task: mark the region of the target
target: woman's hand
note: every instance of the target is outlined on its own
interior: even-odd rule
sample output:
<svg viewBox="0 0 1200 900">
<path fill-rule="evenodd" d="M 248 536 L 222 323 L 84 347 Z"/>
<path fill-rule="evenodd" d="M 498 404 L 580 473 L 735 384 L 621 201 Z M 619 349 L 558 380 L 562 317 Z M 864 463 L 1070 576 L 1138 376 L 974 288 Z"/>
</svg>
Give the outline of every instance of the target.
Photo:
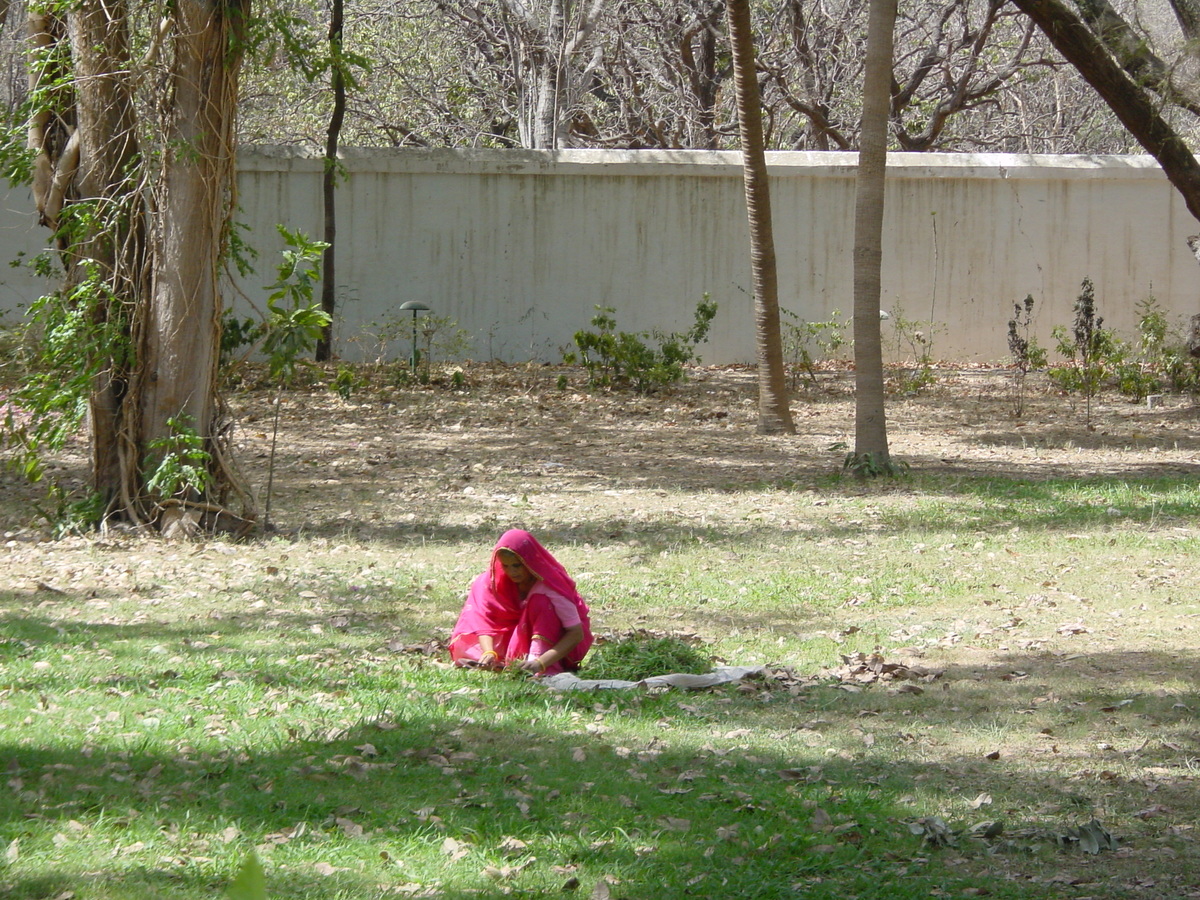
<svg viewBox="0 0 1200 900">
<path fill-rule="evenodd" d="M 565 630 L 562 637 L 552 648 L 535 658 L 525 660 L 518 665 L 522 671 L 536 675 L 544 673 L 547 669 L 565 658 L 568 654 L 584 638 L 584 630 L 582 625 L 575 625 Z"/>
</svg>

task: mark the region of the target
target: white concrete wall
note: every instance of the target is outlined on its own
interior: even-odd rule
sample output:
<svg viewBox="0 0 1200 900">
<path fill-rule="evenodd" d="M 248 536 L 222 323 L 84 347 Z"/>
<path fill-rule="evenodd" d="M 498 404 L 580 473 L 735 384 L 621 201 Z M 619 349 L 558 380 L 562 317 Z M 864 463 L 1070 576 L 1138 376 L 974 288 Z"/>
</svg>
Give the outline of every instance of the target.
<svg viewBox="0 0 1200 900">
<path fill-rule="evenodd" d="M 712 338 L 701 350 L 704 362 L 750 362 L 754 355 L 747 234 L 739 154 L 696 151 L 434 151 L 348 152 L 345 162 L 348 178 L 340 186 L 337 279 L 343 304 L 337 350 L 348 359 L 374 355 L 376 322 L 395 316 L 401 302 L 419 299 L 472 333 L 474 358 L 557 360 L 598 304 L 614 306 L 621 330 L 685 330 L 705 292 L 721 304 Z M 1136 303 L 1151 294 L 1179 321 L 1200 310 L 1200 271 L 1184 240 L 1200 229 L 1150 158 L 923 154 L 894 154 L 889 159 L 883 305 L 911 319 L 936 321 L 934 355 L 945 359 L 999 361 L 1007 358 L 1007 324 L 1016 301 L 1034 295 L 1037 329 L 1044 345 L 1054 324 L 1070 325 L 1081 279 L 1092 277 L 1105 323 L 1132 335 Z M 851 312 L 854 155 L 838 153 L 769 153 L 782 305 L 810 321 Z M 239 156 L 241 220 L 251 227 L 247 238 L 261 250 L 257 275 L 238 286 L 261 307 L 278 256 L 277 223 L 321 235 L 320 161 L 258 148 Z M 408 355 L 407 340 L 390 348 L 397 358 Z M 16 293 L 1 283 L 0 308 Z M 14 235 L 0 218 L 0 242 Z M 14 254 L 0 245 L 0 259 Z"/>
<path fill-rule="evenodd" d="M 53 287 L 44 280 L 36 276 L 29 264 L 35 256 L 47 248 L 48 232 L 37 224 L 34 202 L 29 189 L 24 187 L 6 189 L 0 186 L 0 327 L 16 323 L 25 313 L 30 303 Z"/>
</svg>

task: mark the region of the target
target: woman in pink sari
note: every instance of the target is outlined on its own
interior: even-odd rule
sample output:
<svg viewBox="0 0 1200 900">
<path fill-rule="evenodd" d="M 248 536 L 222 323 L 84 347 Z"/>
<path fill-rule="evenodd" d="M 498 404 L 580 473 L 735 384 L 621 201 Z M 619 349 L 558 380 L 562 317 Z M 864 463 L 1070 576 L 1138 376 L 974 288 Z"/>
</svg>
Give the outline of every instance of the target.
<svg viewBox="0 0 1200 900">
<path fill-rule="evenodd" d="M 528 532 L 514 529 L 506 532 L 495 545 L 488 569 L 474 579 L 449 644 L 452 659 L 459 665 L 475 665 L 496 668 L 512 664 L 536 675 L 575 671 L 592 643 L 588 608 L 564 567 Z"/>
</svg>

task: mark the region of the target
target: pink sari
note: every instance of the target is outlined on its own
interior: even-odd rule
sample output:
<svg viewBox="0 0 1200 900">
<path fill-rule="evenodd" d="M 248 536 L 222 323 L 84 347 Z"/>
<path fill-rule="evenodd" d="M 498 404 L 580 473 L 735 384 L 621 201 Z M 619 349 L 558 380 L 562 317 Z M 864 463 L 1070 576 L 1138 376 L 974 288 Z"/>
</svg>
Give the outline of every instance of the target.
<svg viewBox="0 0 1200 900">
<path fill-rule="evenodd" d="M 565 629 L 548 596 L 539 590 L 543 585 L 565 598 L 575 606 L 584 629 L 584 638 L 561 662 L 549 667 L 546 674 L 576 670 L 592 643 L 588 608 L 566 570 L 529 532 L 515 529 L 506 532 L 494 546 L 489 568 L 474 579 L 450 641 L 449 650 L 454 662 L 478 660 L 480 656 L 479 635 L 491 635 L 500 663 L 524 662 L 532 651 L 538 655 L 556 644 Z M 501 548 L 515 553 L 536 577 L 537 581 L 525 599 L 505 573 L 497 555 Z"/>
</svg>

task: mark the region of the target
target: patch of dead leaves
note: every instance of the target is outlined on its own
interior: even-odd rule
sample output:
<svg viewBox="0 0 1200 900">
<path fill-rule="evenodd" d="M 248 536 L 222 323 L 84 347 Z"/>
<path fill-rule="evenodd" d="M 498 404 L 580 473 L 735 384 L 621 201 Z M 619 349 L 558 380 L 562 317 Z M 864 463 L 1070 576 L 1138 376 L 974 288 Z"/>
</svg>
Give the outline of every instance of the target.
<svg viewBox="0 0 1200 900">
<path fill-rule="evenodd" d="M 898 690 L 910 693 L 921 693 L 920 683 L 932 683 L 943 676 L 943 670 L 933 669 L 922 666 L 888 662 L 881 654 L 857 652 L 841 656 L 843 664 L 831 670 L 827 674 L 843 684 L 851 687 L 879 683 L 900 683 Z"/>
</svg>

